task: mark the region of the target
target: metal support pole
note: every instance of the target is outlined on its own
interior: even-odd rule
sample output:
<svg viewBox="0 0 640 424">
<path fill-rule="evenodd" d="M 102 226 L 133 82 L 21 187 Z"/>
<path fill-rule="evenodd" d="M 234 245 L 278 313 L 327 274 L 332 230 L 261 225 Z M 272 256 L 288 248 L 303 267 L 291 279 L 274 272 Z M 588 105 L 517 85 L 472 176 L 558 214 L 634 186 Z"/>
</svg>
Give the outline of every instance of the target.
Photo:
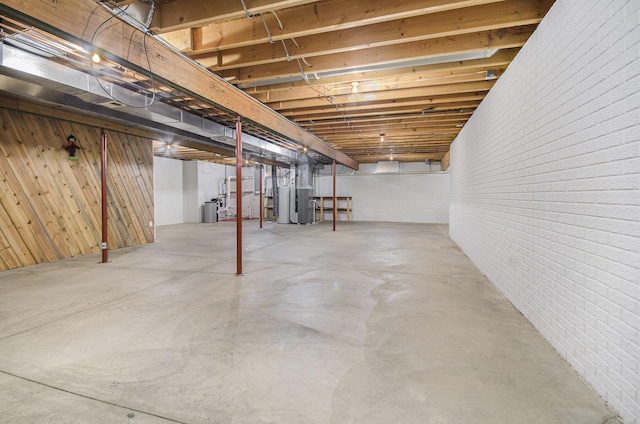
<svg viewBox="0 0 640 424">
<path fill-rule="evenodd" d="M 238 116 L 236 124 L 236 149 L 235 153 L 236 157 L 236 220 L 237 238 L 236 242 L 237 248 L 236 254 L 237 258 L 237 269 L 236 276 L 242 276 L 242 163 L 242 128 L 241 117 Z"/>
<path fill-rule="evenodd" d="M 101 245 L 102 259 L 102 263 L 108 263 L 108 203 L 107 170 L 107 136 L 103 129 L 101 129 L 101 141 L 100 145 L 101 157 L 101 184 L 102 222 L 102 241 Z"/>
<path fill-rule="evenodd" d="M 272 180 L 272 199 L 273 207 L 272 211 L 273 211 L 272 215 L 274 219 L 279 215 L 279 192 L 277 182 L 277 167 L 273 164 L 271 168 Z"/>
<path fill-rule="evenodd" d="M 260 170 L 259 174 L 260 180 L 260 210 L 259 214 L 260 218 L 260 224 L 259 226 L 262 230 L 263 226 L 263 214 L 264 210 L 263 185 L 263 167 L 264 166 L 260 165 Z"/>
<path fill-rule="evenodd" d="M 336 186 L 336 164 L 335 159 L 332 164 L 332 168 L 333 188 L 333 203 L 332 201 L 333 207 L 333 231 L 336 231 L 337 211 L 337 207 Z"/>
</svg>

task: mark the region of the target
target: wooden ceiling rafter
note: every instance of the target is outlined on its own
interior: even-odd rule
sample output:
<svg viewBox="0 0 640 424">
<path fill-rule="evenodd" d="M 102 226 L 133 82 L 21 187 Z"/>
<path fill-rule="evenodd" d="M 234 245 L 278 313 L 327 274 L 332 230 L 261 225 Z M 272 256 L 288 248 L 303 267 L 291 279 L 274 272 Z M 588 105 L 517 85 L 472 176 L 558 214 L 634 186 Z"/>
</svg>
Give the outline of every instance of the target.
<svg viewBox="0 0 640 424">
<path fill-rule="evenodd" d="M 388 21 L 405 19 L 417 16 L 466 8 L 498 2 L 506 0 L 408 0 L 400 1 L 378 0 L 327 0 L 312 2 L 305 6 L 286 8 L 271 8 L 278 13 L 264 13 L 264 24 L 261 19 L 247 19 L 246 15 L 235 20 L 225 19 L 224 15 L 211 19 L 211 24 L 201 25 L 201 19 L 194 19 L 189 23 L 182 12 L 183 20 L 177 32 L 166 33 L 172 28 L 152 26 L 153 30 L 160 33 L 175 45 L 190 45 L 189 50 L 196 53 L 221 50 L 280 41 L 282 40 L 341 30 Z M 176 5 L 185 4 L 199 0 L 176 0 Z M 158 14 L 163 14 L 161 5 Z M 270 29 L 268 34 L 265 28 Z"/>
<path fill-rule="evenodd" d="M 397 20 L 389 20 L 364 26 L 355 26 L 337 31 L 321 32 L 306 36 L 292 35 L 293 39 L 284 39 L 265 48 L 256 48 L 255 44 L 242 47 L 230 48 L 203 49 L 195 46 L 190 54 L 193 58 L 215 71 L 252 66 L 301 58 L 311 59 L 317 56 L 402 44 L 446 37 L 452 37 L 471 33 L 537 24 L 540 19 L 540 7 L 528 0 L 507 0 L 468 8 L 414 16 Z M 212 40 L 206 44 L 218 45 L 224 39 Z"/>
<path fill-rule="evenodd" d="M 502 49 L 487 58 L 462 60 L 418 66 L 412 66 L 362 72 L 356 72 L 340 75 L 324 77 L 320 79 L 310 78 L 308 82 L 304 80 L 269 85 L 249 86 L 238 84 L 244 91 L 252 95 L 264 92 L 286 90 L 303 87 L 312 87 L 331 86 L 343 84 L 348 86 L 353 81 L 379 83 L 396 81 L 400 82 L 432 78 L 445 77 L 449 75 L 460 75 L 466 72 L 476 72 L 483 69 L 505 69 L 518 52 L 519 48 Z"/>
<path fill-rule="evenodd" d="M 359 168 L 357 162 L 281 115 L 207 71 L 190 59 L 180 54 L 160 40 L 149 36 L 138 28 L 114 18 L 119 16 L 100 4 L 87 0 L 68 0 L 64 2 L 44 3 L 38 9 L 21 0 L 4 0 L 0 6 L 4 14 L 26 20 L 35 28 L 51 32 L 54 36 L 85 45 L 97 50 L 110 61 L 131 69 L 148 70 L 142 74 L 153 72 L 156 81 L 170 86 L 176 91 L 194 94 L 222 114 L 218 119 L 226 120 L 225 114 L 232 118 L 242 117 L 246 128 L 268 141 L 279 140 L 281 144 L 290 149 L 294 147 L 308 147 L 313 153 L 355 169 Z M 84 25 L 78 25 L 78 20 L 82 21 Z"/>
<path fill-rule="evenodd" d="M 310 79 L 316 74 L 357 72 L 365 67 L 405 67 L 408 61 L 433 59 L 449 56 L 482 52 L 500 49 L 518 48 L 523 46 L 536 28 L 532 24 L 527 26 L 477 32 L 455 36 L 438 38 L 380 47 L 373 49 L 365 49 L 332 54 L 318 55 L 309 60 L 309 65 L 301 65 L 295 60 L 290 61 L 286 60 L 259 65 L 218 70 L 211 68 L 210 69 L 235 84 L 262 83 L 276 83 L 279 79 L 283 80 L 294 77 L 300 77 L 302 72 Z M 201 61 L 202 65 L 207 67 L 207 61 Z"/>
<path fill-rule="evenodd" d="M 198 92 L 193 87 L 203 88 L 205 96 L 181 95 L 162 89 L 163 100 L 220 123 L 231 123 L 240 111 L 255 117 L 245 127 L 254 135 L 293 150 L 322 141 L 345 161 L 374 162 L 380 160 L 421 160 L 448 160 L 449 146 L 493 86 L 498 81 L 554 2 L 549 0 L 246 0 L 240 1 L 158 0 L 151 29 L 192 59 L 201 62 L 200 72 L 187 79 L 181 70 L 185 64 L 178 58 L 175 66 L 167 62 L 167 53 L 150 37 L 152 67 L 171 68 L 177 82 L 189 88 L 185 93 Z M 74 13 L 57 16 L 63 27 L 75 24 L 74 14 L 100 8 L 91 0 L 67 0 L 59 9 L 73 8 Z M 211 82 L 206 73 L 211 72 L 246 92 L 228 91 L 228 85 Z M 84 30 L 74 35 L 83 38 L 100 22 L 96 16 L 89 16 Z M 149 80 L 130 74 L 131 82 L 148 91 Z M 236 110 L 231 105 L 245 101 L 238 94 L 250 95 L 255 102 Z M 144 58 L 138 51 L 116 52 L 124 57 L 132 54 L 144 69 Z M 101 48 L 119 44 L 111 35 L 99 39 Z M 127 34 L 115 19 L 108 27 L 109 32 Z M 293 127 L 280 123 L 279 115 L 293 121 Z M 22 5 L 21 0 L 5 0 L 9 4 Z M 196 153 L 185 150 L 185 157 L 197 157 Z M 272 132 L 268 131 L 269 123 L 274 123 Z M 67 29 L 71 34 L 79 29 Z"/>
</svg>

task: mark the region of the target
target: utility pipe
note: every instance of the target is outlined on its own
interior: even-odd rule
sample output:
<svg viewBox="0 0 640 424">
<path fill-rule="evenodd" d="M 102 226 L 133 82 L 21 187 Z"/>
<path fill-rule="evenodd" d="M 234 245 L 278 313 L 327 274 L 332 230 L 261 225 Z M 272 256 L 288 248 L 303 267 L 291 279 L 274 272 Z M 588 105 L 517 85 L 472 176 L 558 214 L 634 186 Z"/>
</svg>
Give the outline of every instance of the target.
<svg viewBox="0 0 640 424">
<path fill-rule="evenodd" d="M 242 276 L 242 127 L 241 118 L 239 115 L 236 122 L 236 148 L 235 152 L 236 158 L 236 226 L 237 238 L 236 242 L 237 248 L 236 254 L 237 258 L 237 269 L 236 276 Z"/>
<path fill-rule="evenodd" d="M 333 203 L 332 201 L 333 207 L 333 231 L 336 231 L 337 209 L 336 185 L 336 162 L 337 161 L 333 160 L 332 164 L 332 168 L 333 190 Z"/>
<path fill-rule="evenodd" d="M 102 257 L 102 263 L 108 263 L 108 217 L 107 178 L 107 136 L 103 129 L 101 129 L 101 141 L 100 145 L 101 157 L 101 191 L 102 189 L 101 198 L 102 204 L 101 208 L 102 218 L 102 241 L 101 245 Z"/>
</svg>

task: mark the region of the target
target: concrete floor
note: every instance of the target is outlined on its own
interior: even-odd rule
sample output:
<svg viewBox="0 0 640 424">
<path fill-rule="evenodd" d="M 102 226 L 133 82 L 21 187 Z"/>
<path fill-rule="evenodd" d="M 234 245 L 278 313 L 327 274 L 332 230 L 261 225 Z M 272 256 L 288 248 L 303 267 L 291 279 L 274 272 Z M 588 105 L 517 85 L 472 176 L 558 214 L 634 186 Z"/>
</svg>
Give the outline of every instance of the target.
<svg viewBox="0 0 640 424">
<path fill-rule="evenodd" d="M 601 400 L 489 282 L 447 236 L 447 226 L 379 223 L 341 223 L 334 234 L 329 223 L 301 226 L 266 223 L 263 230 L 253 221 L 246 223 L 244 277 L 235 277 L 235 223 L 177 225 L 158 228 L 158 242 L 142 247 L 111 252 L 109 264 L 98 264 L 99 256 L 82 257 L 0 273 L 0 423 L 307 423 L 463 423 L 610 423 L 616 420 Z"/>
</svg>

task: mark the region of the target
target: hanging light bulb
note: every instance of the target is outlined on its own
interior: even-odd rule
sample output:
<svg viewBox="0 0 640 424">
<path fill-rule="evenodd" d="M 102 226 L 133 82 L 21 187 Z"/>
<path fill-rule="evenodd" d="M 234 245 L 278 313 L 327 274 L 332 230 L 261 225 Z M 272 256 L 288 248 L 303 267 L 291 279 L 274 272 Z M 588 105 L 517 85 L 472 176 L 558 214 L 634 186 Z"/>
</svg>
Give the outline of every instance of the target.
<svg viewBox="0 0 640 424">
<path fill-rule="evenodd" d="M 95 51 L 92 55 L 91 60 L 96 64 L 97 64 L 101 62 L 101 58 L 99 54 L 96 52 Z"/>
<path fill-rule="evenodd" d="M 352 93 L 355 94 L 358 92 L 358 88 L 360 84 L 359 82 L 353 82 L 351 83 L 352 87 Z"/>
<path fill-rule="evenodd" d="M 385 141 L 384 134 L 385 133 L 381 133 L 380 136 L 380 142 L 384 142 Z"/>
</svg>

